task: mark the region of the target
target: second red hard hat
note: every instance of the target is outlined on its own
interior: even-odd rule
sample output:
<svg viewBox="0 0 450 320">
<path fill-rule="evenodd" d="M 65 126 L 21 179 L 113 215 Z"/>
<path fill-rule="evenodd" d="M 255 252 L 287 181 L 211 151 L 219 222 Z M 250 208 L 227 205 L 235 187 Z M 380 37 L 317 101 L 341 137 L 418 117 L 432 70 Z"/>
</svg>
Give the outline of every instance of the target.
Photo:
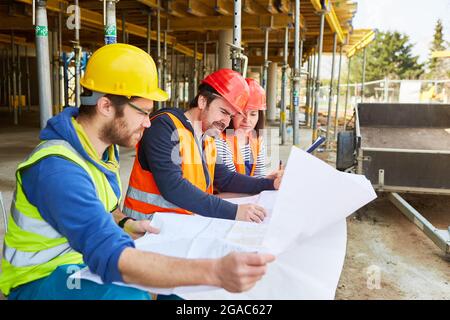
<svg viewBox="0 0 450 320">
<path fill-rule="evenodd" d="M 245 111 L 250 110 L 266 110 L 266 96 L 265 91 L 259 84 L 256 80 L 249 78 L 245 79 L 249 87 L 250 93 L 249 99 L 245 108 Z"/>
</svg>

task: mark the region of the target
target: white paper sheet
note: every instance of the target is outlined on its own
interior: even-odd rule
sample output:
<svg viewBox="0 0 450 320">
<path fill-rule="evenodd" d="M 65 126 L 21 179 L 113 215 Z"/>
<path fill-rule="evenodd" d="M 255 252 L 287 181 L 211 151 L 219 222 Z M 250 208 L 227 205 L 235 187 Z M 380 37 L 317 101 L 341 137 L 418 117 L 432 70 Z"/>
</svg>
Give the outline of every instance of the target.
<svg viewBox="0 0 450 320">
<path fill-rule="evenodd" d="M 308 153 L 296 147 L 292 147 L 281 185 L 275 203 L 269 229 L 263 244 L 270 251 L 276 253 L 281 252 L 296 239 L 300 240 L 314 235 L 321 230 L 342 220 L 361 207 L 376 198 L 376 194 L 370 183 L 364 176 L 350 175 L 339 171 Z"/>
<path fill-rule="evenodd" d="M 312 237 L 296 242 L 282 253 L 278 255 L 275 261 L 268 265 L 267 274 L 251 290 L 241 293 L 230 293 L 223 289 L 193 292 L 182 292 L 178 293 L 183 299 L 194 300 L 208 299 L 213 300 L 273 300 L 282 299 L 289 300 L 293 299 L 300 300 L 312 299 L 319 300 L 329 300 L 334 299 L 336 289 L 338 284 L 344 261 L 346 249 L 346 221 L 342 220 Z"/>
<path fill-rule="evenodd" d="M 280 190 L 267 192 L 251 197 L 231 199 L 225 199 L 238 204 L 254 203 L 264 206 L 270 214 L 263 224 L 163 213 L 156 213 L 151 223 L 162 231 L 157 235 L 147 235 L 136 241 L 136 247 L 143 250 L 184 258 L 216 258 L 221 257 L 232 251 L 259 252 L 270 252 L 277 255 L 277 259 L 269 265 L 267 274 L 253 289 L 245 293 L 233 294 L 218 288 L 201 286 L 166 289 L 150 288 L 144 289 L 159 294 L 177 294 L 186 299 L 333 299 L 344 261 L 346 246 L 346 217 L 376 197 L 375 192 L 366 177 L 339 172 L 327 164 L 300 149 L 293 147 L 286 168 Z M 77 276 L 101 283 L 100 278 L 85 269 Z"/>
</svg>

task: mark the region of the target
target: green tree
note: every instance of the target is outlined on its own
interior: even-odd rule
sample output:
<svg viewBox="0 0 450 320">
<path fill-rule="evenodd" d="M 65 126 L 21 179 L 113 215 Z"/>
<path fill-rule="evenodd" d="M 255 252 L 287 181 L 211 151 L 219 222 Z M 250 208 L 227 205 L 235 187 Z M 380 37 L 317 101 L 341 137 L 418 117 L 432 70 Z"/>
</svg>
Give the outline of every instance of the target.
<svg viewBox="0 0 450 320">
<path fill-rule="evenodd" d="M 446 49 L 445 45 L 442 21 L 439 19 L 436 24 L 433 39 L 431 43 L 430 50 L 429 58 L 427 64 L 428 68 L 428 72 L 425 77 L 429 79 L 432 78 L 437 78 L 437 79 L 445 77 L 446 74 L 450 71 L 445 67 L 443 59 L 435 58 L 432 57 L 432 53 L 438 51 L 442 51 Z"/>
<path fill-rule="evenodd" d="M 379 80 L 387 77 L 391 79 L 417 79 L 423 74 L 424 70 L 423 64 L 418 63 L 418 56 L 412 55 L 412 49 L 413 45 L 407 35 L 396 32 L 378 32 L 376 38 L 366 49 L 366 73 L 365 80 L 370 81 Z M 361 82 L 362 78 L 363 52 L 361 49 L 352 59 L 350 75 L 351 82 Z"/>
</svg>

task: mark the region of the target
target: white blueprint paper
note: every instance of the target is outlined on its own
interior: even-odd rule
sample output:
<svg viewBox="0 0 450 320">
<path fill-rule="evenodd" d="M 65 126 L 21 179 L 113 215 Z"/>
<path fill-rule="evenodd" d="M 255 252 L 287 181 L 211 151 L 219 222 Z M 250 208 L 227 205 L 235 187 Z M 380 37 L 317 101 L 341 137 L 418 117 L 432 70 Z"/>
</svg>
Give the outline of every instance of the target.
<svg viewBox="0 0 450 320">
<path fill-rule="evenodd" d="M 165 289 L 155 288 L 143 288 L 151 292 L 161 294 L 177 294 L 186 299 L 333 299 L 342 268 L 346 249 L 346 217 L 376 197 L 372 187 L 365 177 L 340 172 L 320 160 L 297 148 L 293 147 L 287 164 L 280 191 L 265 191 L 258 195 L 244 198 L 225 199 L 235 203 L 254 203 L 264 206 L 270 213 L 263 224 L 206 218 L 204 217 L 162 213 L 155 214 L 151 224 L 161 229 L 160 235 L 149 234 L 136 241 L 136 247 L 143 250 L 184 258 L 214 258 L 221 257 L 232 251 L 259 252 L 270 252 L 276 254 L 277 259 L 269 265 L 267 274 L 254 288 L 245 293 L 233 294 L 218 288 L 202 286 Z M 81 272 L 81 277 L 101 283 L 100 278 L 85 269 Z"/>
<path fill-rule="evenodd" d="M 292 147 L 281 185 L 274 206 L 270 226 L 263 245 L 268 248 L 270 252 L 278 253 L 298 239 L 300 240 L 312 236 L 331 225 L 343 220 L 349 215 L 377 197 L 369 181 L 364 176 L 342 173 L 324 162 L 296 147 Z"/>
</svg>

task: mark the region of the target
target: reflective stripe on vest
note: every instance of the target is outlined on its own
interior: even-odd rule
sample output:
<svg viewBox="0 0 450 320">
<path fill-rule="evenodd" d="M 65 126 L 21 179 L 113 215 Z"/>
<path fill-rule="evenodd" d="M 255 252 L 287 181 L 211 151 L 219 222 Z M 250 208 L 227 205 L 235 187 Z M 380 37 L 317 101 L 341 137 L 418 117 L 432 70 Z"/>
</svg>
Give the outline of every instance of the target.
<svg viewBox="0 0 450 320">
<path fill-rule="evenodd" d="M 174 142 L 179 142 L 179 153 L 183 178 L 187 180 L 202 191 L 213 194 L 213 184 L 216 156 L 216 152 L 214 139 L 210 137 L 205 137 L 203 153 L 191 131 L 184 126 L 180 119 L 171 113 L 162 113 L 155 116 L 152 120 L 156 117 L 165 114 L 171 119 L 175 126 L 176 137 L 173 136 Z M 124 204 L 123 212 L 127 215 L 134 217 L 142 218 L 142 215 L 147 215 L 156 212 L 174 212 L 184 214 L 192 214 L 192 212 L 179 207 L 167 200 L 162 196 L 150 171 L 144 170 L 139 162 L 139 151 L 140 145 L 138 144 L 136 150 L 136 155 Z M 209 177 L 209 185 L 205 176 L 204 161 L 207 168 L 206 173 Z"/>
<path fill-rule="evenodd" d="M 52 140 L 43 142 L 35 148 L 25 161 L 19 164 L 16 173 L 16 188 L 11 206 L 11 213 L 8 223 L 8 230 L 5 236 L 4 242 L 2 264 L 2 272 L 0 276 L 0 290 L 7 296 L 11 289 L 23 284 L 45 277 L 62 264 L 77 264 L 83 262 L 82 256 L 70 247 L 69 241 L 43 219 L 36 207 L 29 202 L 23 190 L 21 171 L 35 164 L 42 159 L 51 156 L 58 156 L 73 162 L 83 168 L 91 179 L 95 187 L 97 196 L 108 212 L 116 207 L 119 200 L 113 190 L 104 173 L 86 160 L 65 140 Z M 117 169 L 116 175 L 118 184 L 120 185 L 120 179 Z"/>
<path fill-rule="evenodd" d="M 131 209 L 127 207 L 124 207 L 123 209 L 123 213 L 127 216 L 133 218 L 137 220 L 152 220 L 153 216 L 153 214 L 143 214 L 137 211 Z"/>
<path fill-rule="evenodd" d="M 3 258 L 7 261 L 12 265 L 16 267 L 23 267 L 42 264 L 64 254 L 75 251 L 70 247 L 69 243 L 63 243 L 63 244 L 44 250 L 36 252 L 27 252 L 8 247 L 5 243 L 3 250 Z"/>
<path fill-rule="evenodd" d="M 127 197 L 144 202 L 151 203 L 155 205 L 155 206 L 162 207 L 169 209 L 180 209 L 179 207 L 168 201 L 164 199 L 161 195 L 144 192 L 137 189 L 133 187 L 129 187 L 127 191 Z"/>
<path fill-rule="evenodd" d="M 18 210 L 17 209 L 15 203 L 15 196 L 14 196 L 11 207 L 11 216 L 15 223 L 19 227 L 24 231 L 37 234 L 48 238 L 53 239 L 62 238 L 63 236 L 50 225 L 46 221 L 32 218 L 25 215 Z"/>
</svg>

